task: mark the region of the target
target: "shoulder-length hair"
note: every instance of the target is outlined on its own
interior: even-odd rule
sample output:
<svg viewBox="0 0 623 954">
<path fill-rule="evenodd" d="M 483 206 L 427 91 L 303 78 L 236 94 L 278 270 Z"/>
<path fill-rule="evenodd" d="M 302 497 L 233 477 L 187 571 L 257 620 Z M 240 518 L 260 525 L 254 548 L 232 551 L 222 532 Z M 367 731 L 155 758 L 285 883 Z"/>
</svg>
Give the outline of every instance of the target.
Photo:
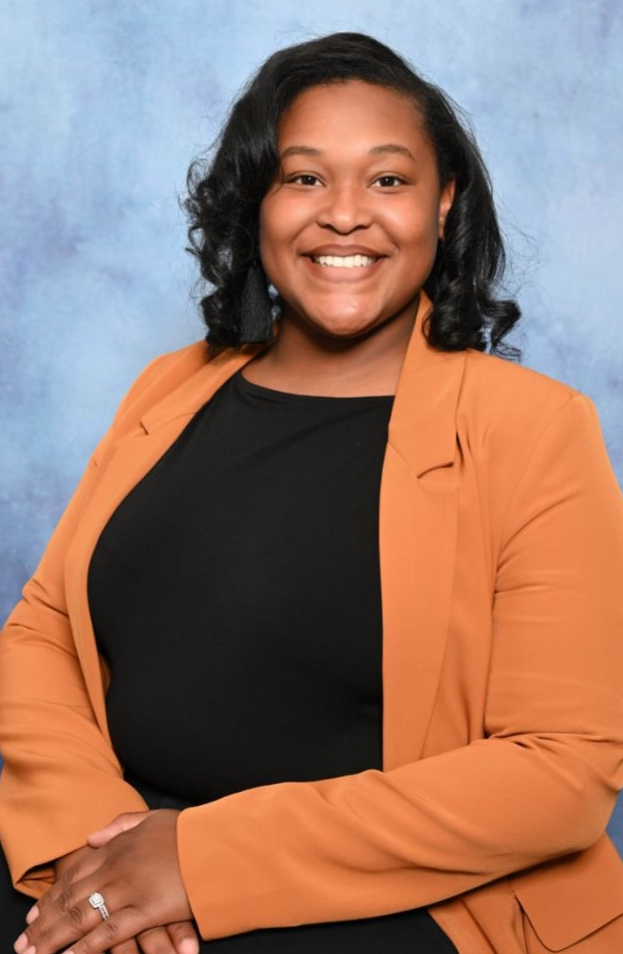
<svg viewBox="0 0 623 954">
<path fill-rule="evenodd" d="M 261 202 L 278 174 L 280 163 L 277 142 L 279 119 L 300 93 L 314 86 L 360 80 L 411 96 L 435 152 L 441 185 L 455 180 L 454 201 L 446 219 L 444 240 L 439 243 L 433 268 L 424 288 L 434 304 L 425 329 L 429 343 L 439 350 L 454 351 L 472 348 L 518 358 L 519 352 L 501 341 L 521 316 L 516 302 L 496 297 L 505 266 L 505 252 L 494 205 L 490 178 L 473 135 L 454 102 L 439 88 L 422 77 L 399 55 L 371 36 L 343 31 L 277 51 L 262 65 L 237 99 L 216 143 L 213 159 L 193 161 L 187 177 L 188 195 L 183 204 L 189 218 L 189 251 L 199 260 L 202 276 L 213 288 L 200 302 L 211 347 L 240 346 L 245 340 L 241 304 L 249 270 L 259 263 L 259 212 Z M 263 331 L 252 340 L 271 340 L 273 318 L 278 316 L 278 297 Z"/>
</svg>

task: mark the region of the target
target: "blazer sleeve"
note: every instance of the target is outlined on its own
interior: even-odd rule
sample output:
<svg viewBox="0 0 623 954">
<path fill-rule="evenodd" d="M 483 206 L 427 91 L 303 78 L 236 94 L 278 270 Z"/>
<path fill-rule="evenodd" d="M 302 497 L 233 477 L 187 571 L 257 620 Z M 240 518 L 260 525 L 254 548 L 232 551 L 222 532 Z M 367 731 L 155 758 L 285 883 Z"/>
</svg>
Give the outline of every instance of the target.
<svg viewBox="0 0 623 954">
<path fill-rule="evenodd" d="M 0 839 L 17 889 L 38 897 L 54 878 L 52 861 L 86 843 L 86 836 L 124 811 L 145 810 L 145 803 L 138 793 L 122 780 L 120 766 L 109 742 L 97 725 L 84 683 L 65 600 L 64 558 L 84 506 L 98 478 L 98 461 L 115 439 L 120 423 L 157 374 L 166 354 L 147 366 L 123 400 L 112 425 L 91 458 L 85 472 L 48 545 L 37 570 L 24 587 L 23 596 L 8 619 L 0 637 L 0 748 L 4 761 L 0 778 Z"/>
<path fill-rule="evenodd" d="M 464 747 L 383 772 L 376 770 L 313 782 L 287 782 L 253 788 L 180 813 L 178 823 L 178 848 L 183 879 L 203 937 L 208 940 L 260 928 L 375 916 L 436 903 L 499 878 L 592 845 L 602 835 L 623 782 L 623 505 L 591 401 L 575 393 L 544 425 L 524 469 L 510 493 L 498 562 L 493 611 L 494 639 L 486 709 L 485 737 Z"/>
</svg>

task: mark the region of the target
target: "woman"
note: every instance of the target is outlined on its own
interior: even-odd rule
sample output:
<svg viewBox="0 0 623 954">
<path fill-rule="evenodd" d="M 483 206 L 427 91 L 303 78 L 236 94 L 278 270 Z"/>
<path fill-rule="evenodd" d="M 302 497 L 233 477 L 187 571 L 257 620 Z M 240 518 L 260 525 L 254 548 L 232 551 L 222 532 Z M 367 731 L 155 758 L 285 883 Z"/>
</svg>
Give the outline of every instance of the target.
<svg viewBox="0 0 623 954">
<path fill-rule="evenodd" d="M 336 34 L 278 52 L 263 66 L 233 110 L 210 170 L 194 169 L 188 203 L 194 249 L 214 290 L 203 302 L 211 354 L 198 344 L 158 359 L 141 376 L 121 406 L 2 637 L 2 838 L 15 885 L 38 900 L 14 949 L 20 954 L 194 951 L 191 918 L 204 939 L 201 949 L 239 952 L 370 950 L 512 954 L 565 950 L 586 954 L 615 954 L 623 941 L 623 864 L 604 832 L 621 785 L 623 728 L 623 506 L 590 401 L 570 388 L 490 355 L 519 317 L 515 304 L 495 298 L 503 255 L 488 179 L 476 148 L 447 99 L 387 48 L 363 34 Z"/>
</svg>

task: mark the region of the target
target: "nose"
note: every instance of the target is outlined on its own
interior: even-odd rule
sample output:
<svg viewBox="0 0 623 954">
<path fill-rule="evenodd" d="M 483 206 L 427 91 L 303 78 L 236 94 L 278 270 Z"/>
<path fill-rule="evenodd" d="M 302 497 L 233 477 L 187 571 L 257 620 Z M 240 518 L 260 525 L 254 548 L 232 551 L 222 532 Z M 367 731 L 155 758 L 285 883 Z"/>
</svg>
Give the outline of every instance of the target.
<svg viewBox="0 0 623 954">
<path fill-rule="evenodd" d="M 318 213 L 318 224 L 322 227 L 331 229 L 341 234 L 347 234 L 359 228 L 366 228 L 371 224 L 372 218 L 371 210 L 364 190 L 353 184 L 344 184 L 342 185 L 333 185 L 326 193 L 325 201 Z"/>
</svg>

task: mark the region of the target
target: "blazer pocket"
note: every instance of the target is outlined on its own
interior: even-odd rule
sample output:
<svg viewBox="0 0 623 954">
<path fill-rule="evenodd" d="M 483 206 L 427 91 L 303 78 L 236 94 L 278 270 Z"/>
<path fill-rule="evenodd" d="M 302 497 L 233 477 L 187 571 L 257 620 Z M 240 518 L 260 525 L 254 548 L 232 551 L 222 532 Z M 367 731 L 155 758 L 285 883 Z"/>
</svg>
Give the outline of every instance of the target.
<svg viewBox="0 0 623 954">
<path fill-rule="evenodd" d="M 539 866 L 510 878 L 511 886 L 529 924 L 525 927 L 528 954 L 565 951 L 578 945 L 578 951 L 597 954 L 619 954 L 623 949 L 623 863 L 609 837 L 605 834 L 590 848 Z M 608 924 L 608 930 L 601 932 L 594 944 L 578 944 Z"/>
</svg>

